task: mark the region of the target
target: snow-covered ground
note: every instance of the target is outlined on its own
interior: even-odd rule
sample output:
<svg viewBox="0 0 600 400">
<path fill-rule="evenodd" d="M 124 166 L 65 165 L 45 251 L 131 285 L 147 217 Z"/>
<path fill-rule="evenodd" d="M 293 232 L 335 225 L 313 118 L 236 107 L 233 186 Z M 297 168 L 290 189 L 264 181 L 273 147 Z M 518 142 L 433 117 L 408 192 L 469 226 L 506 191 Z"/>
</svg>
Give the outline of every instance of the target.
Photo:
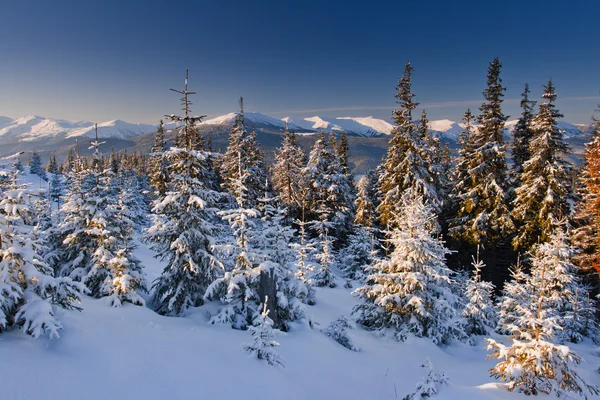
<svg viewBox="0 0 600 400">
<path fill-rule="evenodd" d="M 437 371 L 444 371 L 452 381 L 434 398 L 445 399 L 524 399 L 528 396 L 510 392 L 487 375 L 494 360 L 487 360 L 482 337 L 475 346 L 457 343 L 446 347 L 438 347 L 426 339 L 410 339 L 404 342 L 376 335 L 360 328 L 350 331 L 351 338 L 362 351 L 353 353 L 319 331 L 341 315 L 349 315 L 357 300 L 348 289 L 342 288 L 340 277 L 338 288 L 317 289 L 317 304 L 308 308 L 312 326 L 307 322 L 293 322 L 291 331 L 278 337 L 281 347 L 276 350 L 286 361 L 285 368 L 276 368 L 248 355 L 242 347 L 251 341 L 250 332 L 233 330 L 228 325 L 212 325 L 208 323 L 210 313 L 214 313 L 218 305 L 213 303 L 194 309 L 186 317 L 163 317 L 148 308 L 126 304 L 120 308 L 112 308 L 103 300 L 84 297 L 81 312 L 60 310 L 56 313 L 64 326 L 60 338 L 51 340 L 45 337 L 37 340 L 14 329 L 0 334 L 0 399 L 21 400 L 54 399 L 193 399 L 354 399 L 400 399 L 413 390 L 416 384 L 427 372 L 419 367 L 429 357 Z M 589 384 L 600 384 L 600 375 L 596 370 L 600 363 L 600 353 L 595 353 L 593 343 L 586 341 L 573 347 L 585 360 L 576 370 Z M 138 242 L 137 255 L 143 263 L 149 281 L 161 274 L 162 266 L 143 243 Z M 31 175 L 22 177 L 36 189 L 41 181 Z"/>
</svg>

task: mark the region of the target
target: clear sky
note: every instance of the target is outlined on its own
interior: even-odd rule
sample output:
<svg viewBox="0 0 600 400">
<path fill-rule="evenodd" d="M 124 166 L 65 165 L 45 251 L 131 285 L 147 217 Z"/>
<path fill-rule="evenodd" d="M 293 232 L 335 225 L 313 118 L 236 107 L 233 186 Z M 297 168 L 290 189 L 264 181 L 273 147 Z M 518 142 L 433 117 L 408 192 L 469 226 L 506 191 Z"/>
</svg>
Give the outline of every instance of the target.
<svg viewBox="0 0 600 400">
<path fill-rule="evenodd" d="M 414 65 L 413 91 L 432 119 L 460 119 L 465 109 L 479 107 L 488 63 L 497 55 L 504 65 L 502 77 L 507 88 L 505 111 L 515 119 L 519 115 L 518 102 L 524 82 L 528 82 L 537 98 L 544 83 L 552 76 L 559 95 L 558 105 L 568 121 L 586 124 L 600 100 L 600 0 L 439 1 L 414 0 L 372 1 L 332 0 L 310 1 L 156 1 L 18 0 L 0 4 L 0 115 L 16 117 L 31 114 L 74 120 L 104 121 L 118 118 L 133 122 L 156 123 L 162 115 L 178 111 L 178 96 L 167 89 L 182 87 L 185 68 L 190 68 L 190 89 L 198 92 L 193 111 L 213 117 L 237 110 L 237 98 L 243 94 L 247 109 L 275 116 L 372 116 L 389 119 L 394 103 L 395 86 L 407 59 Z"/>
</svg>

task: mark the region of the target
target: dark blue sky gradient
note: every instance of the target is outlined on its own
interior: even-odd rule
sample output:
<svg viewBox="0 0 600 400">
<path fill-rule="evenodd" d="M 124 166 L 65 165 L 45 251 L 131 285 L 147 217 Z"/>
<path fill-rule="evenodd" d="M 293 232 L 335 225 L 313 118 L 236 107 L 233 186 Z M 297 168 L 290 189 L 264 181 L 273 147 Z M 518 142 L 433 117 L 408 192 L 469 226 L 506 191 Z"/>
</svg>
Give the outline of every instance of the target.
<svg viewBox="0 0 600 400">
<path fill-rule="evenodd" d="M 389 119 L 394 105 L 393 91 L 406 60 L 410 59 L 414 67 L 413 91 L 432 119 L 460 119 L 467 106 L 477 110 L 485 84 L 487 63 L 497 55 L 504 65 L 502 76 L 507 89 L 505 111 L 514 118 L 519 117 L 518 100 L 524 83 L 528 81 L 536 98 L 543 84 L 552 76 L 559 92 L 559 107 L 568 121 L 586 123 L 600 100 L 600 1 L 402 1 L 198 1 L 192 2 L 160 1 L 18 1 L 3 2 L 0 6 L 0 115 L 17 116 L 32 114 L 76 120 L 101 121 L 118 118 L 134 122 L 156 123 L 163 114 L 178 111 L 178 97 L 167 89 L 182 87 L 185 68 L 190 68 L 190 88 L 198 92 L 193 111 L 212 117 L 236 110 L 238 96 L 243 95 L 248 109 L 276 116 L 372 116 Z"/>
</svg>

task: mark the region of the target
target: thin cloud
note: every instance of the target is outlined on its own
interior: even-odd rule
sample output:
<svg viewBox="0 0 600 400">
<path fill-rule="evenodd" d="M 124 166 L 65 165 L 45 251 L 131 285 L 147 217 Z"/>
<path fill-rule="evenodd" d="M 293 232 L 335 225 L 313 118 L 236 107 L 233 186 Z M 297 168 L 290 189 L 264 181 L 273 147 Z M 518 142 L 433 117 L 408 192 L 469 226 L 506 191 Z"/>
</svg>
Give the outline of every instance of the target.
<svg viewBox="0 0 600 400">
<path fill-rule="evenodd" d="M 279 111 L 274 111 L 267 113 L 270 115 L 281 115 L 300 114 L 319 113 L 341 111 L 359 111 L 382 110 L 393 110 L 398 108 L 397 104 L 396 106 L 357 106 L 335 107 L 324 108 L 302 109 Z M 453 101 L 426 103 L 421 103 L 419 107 L 427 109 L 460 107 L 477 106 L 481 104 L 482 99 L 478 99 L 476 100 L 469 100 Z M 594 96 L 564 97 L 563 98 L 559 97 L 557 102 L 581 101 L 596 100 L 600 99 L 600 95 Z M 503 100 L 505 104 L 517 104 L 522 100 L 518 98 L 511 98 Z"/>
</svg>

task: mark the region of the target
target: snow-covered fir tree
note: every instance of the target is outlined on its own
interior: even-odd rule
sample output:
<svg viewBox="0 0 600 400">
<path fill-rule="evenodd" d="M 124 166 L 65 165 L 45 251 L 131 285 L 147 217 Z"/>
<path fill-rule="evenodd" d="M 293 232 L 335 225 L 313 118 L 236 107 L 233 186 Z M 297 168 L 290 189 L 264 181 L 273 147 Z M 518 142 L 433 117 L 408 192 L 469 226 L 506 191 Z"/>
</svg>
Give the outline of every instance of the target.
<svg viewBox="0 0 600 400">
<path fill-rule="evenodd" d="M 269 316 L 269 311 L 267 307 L 268 298 L 265 299 L 262 310 L 253 323 L 249 328 L 249 330 L 253 338 L 253 342 L 245 346 L 244 349 L 254 355 L 259 359 L 264 360 L 270 365 L 283 367 L 285 364 L 285 360 L 275 353 L 274 347 L 275 348 L 281 345 L 273 339 L 277 335 L 279 331 L 273 328 L 273 322 Z"/>
<path fill-rule="evenodd" d="M 49 173 L 56 174 L 60 171 L 59 170 L 55 154 L 53 154 L 53 155 L 49 157 L 47 165 L 45 170 Z"/>
<path fill-rule="evenodd" d="M 234 329 L 247 329 L 257 315 L 262 297 L 259 292 L 261 274 L 263 270 L 261 266 L 262 258 L 259 250 L 256 246 L 256 238 L 260 229 L 258 223 L 259 211 L 249 206 L 249 192 L 244 183 L 249 172 L 243 171 L 242 151 L 238 151 L 238 178 L 231 181 L 236 203 L 236 208 L 220 211 L 219 215 L 230 224 L 235 236 L 235 244 L 228 244 L 225 250 L 231 253 L 235 259 L 230 271 L 225 272 L 224 276 L 215 280 L 207 289 L 205 297 L 209 299 L 219 299 L 224 305 L 217 314 L 211 318 L 211 323 L 230 323 Z"/>
<path fill-rule="evenodd" d="M 353 197 L 348 178 L 344 173 L 336 155 L 332 150 L 323 132 L 314 144 L 303 172 L 308 190 L 305 210 L 311 210 L 311 220 L 316 223 L 324 217 L 330 225 L 329 229 L 333 229 L 337 232 L 335 238 L 336 244 L 343 243 L 350 230 L 354 218 L 353 213 Z"/>
<path fill-rule="evenodd" d="M 40 155 L 37 151 L 34 151 L 31 158 L 30 163 L 30 173 L 33 174 L 37 175 L 41 178 L 45 180 L 48 180 L 47 175 L 41 164 L 41 160 Z"/>
<path fill-rule="evenodd" d="M 353 342 L 348 333 L 349 330 L 355 329 L 352 321 L 346 316 L 343 315 L 338 318 L 330 323 L 328 327 L 322 331 L 325 335 L 330 337 L 338 343 L 350 350 L 358 352 L 360 349 Z"/>
<path fill-rule="evenodd" d="M 483 93 L 485 100 L 480 109 L 478 120 L 479 126 L 466 136 L 466 147 L 459 161 L 459 170 L 468 171 L 469 179 L 459 182 L 464 185 L 456 195 L 458 202 L 458 211 L 456 217 L 451 221 L 450 234 L 454 239 L 474 245 L 480 244 L 486 248 L 494 247 L 499 239 L 507 238 L 514 228 L 508 206 L 508 182 L 503 131 L 507 117 L 502 113 L 501 106 L 505 90 L 500 77 L 501 64 L 497 58 L 490 63 L 487 76 L 487 88 Z M 467 166 L 461 166 L 460 161 L 467 161 Z"/>
<path fill-rule="evenodd" d="M 318 268 L 314 273 L 311 278 L 312 283 L 316 286 L 321 287 L 327 286 L 333 288 L 337 286 L 335 276 L 332 271 L 332 267 L 336 264 L 335 256 L 333 250 L 333 243 L 332 232 L 334 232 L 335 225 L 329 221 L 329 210 L 323 201 L 319 206 L 318 212 L 319 218 L 311 222 L 311 228 L 317 235 L 315 249 L 316 247 L 315 257 L 318 263 Z"/>
<path fill-rule="evenodd" d="M 470 164 L 474 158 L 473 133 L 475 128 L 473 124 L 475 118 L 470 109 L 467 109 L 463 117 L 463 128 L 459 134 L 459 138 L 457 144 L 459 145 L 458 156 L 455 162 L 456 167 L 452 179 L 452 190 L 450 194 L 450 201 L 457 215 L 463 199 L 467 194 L 471 187 L 471 171 Z M 467 220 L 467 216 L 459 217 L 449 221 L 450 228 L 449 233 L 451 237 L 460 237 L 460 232 L 463 223 Z"/>
<path fill-rule="evenodd" d="M 442 147 L 440 139 L 437 135 L 433 134 L 429 128 L 429 122 L 425 108 L 423 109 L 418 125 L 419 137 L 423 144 L 422 156 L 424 160 L 432 181 L 432 185 L 439 199 L 439 206 L 440 212 L 447 208 L 447 200 L 449 188 L 449 178 L 447 172 L 447 166 L 445 164 L 450 162 L 445 153 L 445 149 Z"/>
<path fill-rule="evenodd" d="M 402 400 L 420 400 L 429 398 L 438 393 L 439 393 L 441 386 L 449 384 L 450 380 L 448 376 L 443 372 L 437 372 L 434 368 L 433 364 L 429 358 L 427 360 L 427 364 L 422 364 L 420 368 L 427 368 L 428 373 L 422 380 L 417 383 L 415 391 L 405 396 Z"/>
<path fill-rule="evenodd" d="M 21 326 L 25 332 L 37 338 L 42 334 L 47 334 L 51 337 L 58 337 L 61 324 L 55 317 L 54 305 L 69 309 L 80 309 L 77 304 L 84 287 L 68 278 L 62 277 L 54 277 L 53 271 L 42 259 L 43 250 L 31 224 L 33 220 L 30 196 L 26 188 L 18 184 L 18 177 L 16 171 L 11 174 L 10 181 L 0 200 L 0 332 L 12 326 Z"/>
<path fill-rule="evenodd" d="M 526 284 L 528 277 L 519 258 L 516 264 L 510 269 L 511 279 L 505 283 L 500 297 L 498 303 L 499 312 L 498 313 L 498 322 L 496 331 L 502 334 L 511 334 L 510 328 L 515 326 L 519 317 L 518 312 L 518 308 L 528 300 L 527 295 L 527 289 Z"/>
<path fill-rule="evenodd" d="M 347 184 L 351 190 L 352 197 L 356 196 L 355 190 L 354 179 L 349 161 L 350 151 L 348 140 L 346 132 L 341 132 L 339 141 L 336 147 L 336 153 L 338 160 L 340 164 L 341 172 L 347 179 Z"/>
<path fill-rule="evenodd" d="M 434 179 L 430 172 L 430 167 L 426 154 L 426 145 L 418 128 L 412 118 L 412 112 L 418 105 L 413 99 L 414 95 L 411 91 L 411 76 L 413 69 L 410 62 L 406 62 L 404 74 L 397 87 L 396 101 L 400 106 L 400 110 L 394 110 L 392 119 L 396 125 L 393 129 L 385 160 L 381 166 L 381 172 L 379 176 L 379 185 L 381 197 L 381 202 L 378 207 L 379 217 L 383 227 L 395 223 L 399 204 L 404 191 L 413 186 L 423 194 L 437 214 L 441 211 L 442 201 L 435 185 Z"/>
<path fill-rule="evenodd" d="M 65 184 L 63 175 L 57 174 L 52 174 L 50 179 L 49 186 L 50 197 L 51 201 L 56 202 L 57 206 L 57 209 L 60 209 L 62 199 L 65 193 Z"/>
<path fill-rule="evenodd" d="M 61 211 L 64 218 L 58 227 L 59 255 L 54 261 L 60 265 L 59 273 L 84 283 L 93 297 L 109 297 L 109 302 L 115 307 L 126 301 L 137 305 L 143 305 L 144 301 L 137 292 L 146 290 L 140 263 L 133 254 L 133 240 L 131 234 L 134 224 L 131 211 L 124 201 L 126 197 L 115 188 L 116 183 L 111 169 L 104 164 L 99 149 L 101 143 L 95 140 L 89 148 L 94 149 L 92 169 L 82 171 L 73 178 L 68 200 Z"/>
<path fill-rule="evenodd" d="M 288 210 L 292 219 L 296 218 L 299 211 L 304 200 L 301 195 L 306 191 L 302 188 L 304 184 L 303 169 L 306 163 L 304 151 L 296 144 L 296 136 L 288 131 L 287 124 L 286 125 L 284 136 L 281 146 L 277 151 L 275 157 L 272 174 L 273 188 L 279 196 L 281 202 Z"/>
<path fill-rule="evenodd" d="M 233 127 L 229 135 L 229 144 L 227 150 L 220 161 L 220 173 L 223 180 L 223 187 L 230 195 L 234 196 L 237 189 L 238 181 L 242 178 L 242 183 L 246 188 L 247 192 L 246 201 L 249 207 L 256 207 L 258 202 L 258 198 L 262 196 L 266 190 L 265 183 L 267 180 L 267 174 L 264 160 L 264 156 L 258 144 L 255 130 L 248 134 L 245 125 L 242 99 L 240 99 L 241 110 L 237 116 Z M 239 166 L 241 160 L 241 172 Z"/>
<path fill-rule="evenodd" d="M 534 135 L 533 127 L 534 109 L 536 102 L 529 99 L 529 85 L 525 84 L 524 90 L 520 104 L 522 112 L 520 117 L 512 132 L 513 138 L 512 156 L 513 164 L 511 172 L 514 187 L 519 187 L 521 184 L 521 176 L 524 171 L 524 163 L 529 160 L 531 156 L 530 151 L 530 143 Z"/>
<path fill-rule="evenodd" d="M 162 119 L 155 135 L 154 144 L 151 150 L 149 165 L 149 172 L 150 184 L 151 186 L 159 196 L 164 196 L 168 188 L 167 184 L 168 180 L 167 169 L 167 164 L 164 155 L 166 149 L 166 145 L 164 135 L 164 125 Z"/>
<path fill-rule="evenodd" d="M 355 202 L 356 208 L 355 224 L 361 225 L 368 228 L 372 228 L 377 226 L 377 208 L 379 204 L 378 193 L 378 177 L 375 170 L 368 170 L 357 183 L 357 197 Z"/>
<path fill-rule="evenodd" d="M 308 290 L 305 284 L 296 275 L 296 253 L 293 247 L 294 230 L 286 224 L 287 216 L 287 209 L 277 206 L 277 200 L 268 191 L 263 198 L 259 199 L 262 207 L 262 215 L 260 223 L 260 229 L 256 237 L 256 242 L 255 246 L 260 253 L 262 261 L 259 267 L 263 276 L 261 291 L 270 291 L 273 296 L 271 314 L 276 328 L 286 331 L 289 329 L 288 322 L 306 318 L 306 312 L 304 304 L 308 295 Z"/>
<path fill-rule="evenodd" d="M 154 291 L 153 302 L 158 313 L 168 315 L 180 315 L 190 307 L 202 305 L 207 288 L 222 274 L 222 264 L 214 255 L 215 232 L 216 204 L 221 195 L 210 188 L 208 163 L 209 155 L 203 151 L 194 150 L 195 137 L 198 133 L 194 126 L 202 117 L 190 116 L 187 85 L 183 100 L 184 117 L 170 116 L 171 120 L 183 123 L 183 128 L 177 133 L 185 147 L 171 147 L 162 154 L 168 166 L 169 187 L 164 197 L 159 197 L 154 201 L 152 211 L 153 224 L 147 231 L 145 237 L 151 244 L 151 248 L 157 252 L 157 257 L 167 262 L 162 275 L 153 282 Z"/>
<path fill-rule="evenodd" d="M 569 281 L 568 260 L 568 248 L 565 244 L 564 234 L 558 234 L 548 243 L 543 243 L 535 246 L 531 258 L 531 274 L 527 282 L 527 294 L 521 303 L 516 304 L 516 320 L 505 328 L 512 333 L 511 345 L 507 345 L 492 339 L 487 339 L 488 350 L 492 350 L 491 358 L 497 358 L 501 361 L 490 371 L 491 376 L 507 382 L 509 391 L 516 390 L 532 396 L 541 393 L 563 395 L 567 392 L 575 392 L 586 398 L 588 393 L 594 395 L 600 394 L 600 388 L 585 383 L 572 367 L 581 362 L 581 358 L 567 346 L 555 344 L 556 335 L 563 330 L 560 311 L 569 301 Z"/>
<path fill-rule="evenodd" d="M 525 162 L 521 176 L 521 185 L 515 189 L 516 195 L 514 202 L 513 216 L 517 223 L 517 234 L 513 240 L 513 244 L 515 248 L 526 250 L 539 241 L 546 242 L 555 230 L 562 219 L 570 216 L 570 209 L 569 200 L 572 195 L 571 179 L 572 169 L 570 163 L 563 158 L 569 154 L 570 150 L 563 137 L 563 132 L 557 127 L 557 120 L 563 116 L 556 109 L 555 102 L 557 98 L 552 80 L 544 87 L 543 101 L 539 106 L 539 111 L 532 121 L 532 126 L 534 133 L 529 145 L 530 158 Z"/>
<path fill-rule="evenodd" d="M 302 208 L 301 219 L 295 220 L 296 224 L 299 228 L 299 241 L 293 245 L 293 247 L 296 253 L 296 277 L 302 282 L 303 282 L 307 290 L 307 294 L 303 301 L 310 305 L 314 305 L 316 302 L 312 278 L 315 268 L 311 259 L 315 249 L 313 242 L 309 239 L 307 229 L 309 226 L 304 217 L 304 208 Z"/>
<path fill-rule="evenodd" d="M 145 301 L 138 293 L 147 291 L 146 284 L 141 263 L 134 254 L 135 246 L 133 240 L 133 233 L 139 223 L 139 211 L 131 205 L 131 196 L 138 196 L 137 192 L 133 192 L 134 188 L 129 185 L 122 185 L 116 193 L 117 199 L 110 207 L 112 208 L 119 227 L 110 248 L 106 249 L 105 257 L 109 259 L 108 264 L 109 274 L 103 283 L 101 290 L 102 296 L 108 297 L 108 302 L 116 308 L 126 302 L 138 305 L 144 305 Z"/>
<path fill-rule="evenodd" d="M 479 251 L 477 257 L 473 259 L 472 265 L 473 269 L 473 275 L 467 280 L 466 285 L 465 295 L 468 301 L 462 313 L 462 315 L 465 320 L 465 333 L 468 337 L 475 335 L 486 335 L 496 328 L 498 320 L 493 298 L 494 286 L 492 283 L 482 280 L 481 275 L 481 271 L 485 266 L 484 262 L 479 259 Z"/>
<path fill-rule="evenodd" d="M 353 231 L 349 236 L 347 245 L 338 252 L 339 264 L 344 276 L 349 279 L 363 280 L 366 276 L 365 269 L 377 259 L 379 242 L 375 237 L 374 233 L 366 227 L 359 225 L 355 225 Z"/>
<path fill-rule="evenodd" d="M 425 200 L 419 189 L 412 187 L 405 191 L 401 200 L 399 212 L 396 217 L 395 228 L 387 234 L 394 249 L 390 256 L 379 261 L 367 269 L 368 274 L 366 285 L 356 290 L 356 294 L 363 299 L 363 303 L 357 306 L 354 311 L 358 316 L 358 322 L 369 329 L 378 330 L 393 328 L 397 339 L 403 340 L 408 336 L 428 337 L 438 344 L 446 343 L 459 335 L 456 320 L 458 316 L 456 306 L 460 303 L 452 288 L 451 270 L 446 266 L 445 256 L 451 252 L 445 248 L 443 242 L 437 238 L 437 228 L 436 215 L 432 207 Z"/>
</svg>

